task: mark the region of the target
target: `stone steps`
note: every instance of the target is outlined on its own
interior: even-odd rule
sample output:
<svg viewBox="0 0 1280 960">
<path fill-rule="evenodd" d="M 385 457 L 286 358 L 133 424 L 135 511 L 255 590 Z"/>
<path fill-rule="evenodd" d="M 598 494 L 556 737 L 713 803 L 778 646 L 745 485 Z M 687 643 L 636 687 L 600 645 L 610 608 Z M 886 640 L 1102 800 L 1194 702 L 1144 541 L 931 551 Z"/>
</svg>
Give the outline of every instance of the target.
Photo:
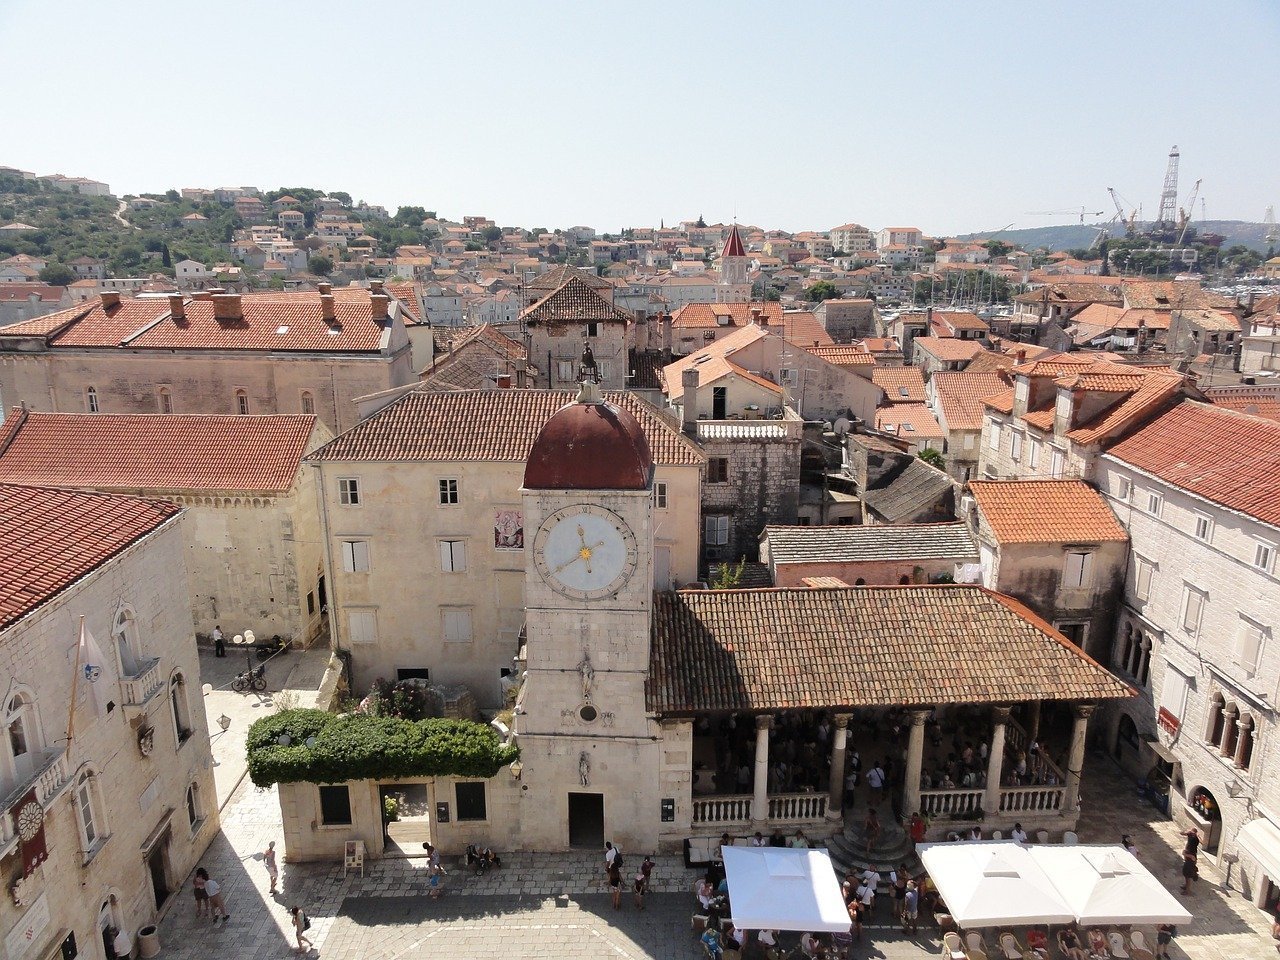
<svg viewBox="0 0 1280 960">
<path fill-rule="evenodd" d="M 850 870 L 858 874 L 870 868 L 886 876 L 890 870 L 896 870 L 904 864 L 914 873 L 920 869 L 920 863 L 910 838 L 902 827 L 895 823 L 886 824 L 872 849 L 867 849 L 864 832 L 860 823 L 847 825 L 842 833 L 835 834 L 828 842 L 831 858 L 841 877 Z M 883 887 L 888 881 L 881 881 Z"/>
</svg>

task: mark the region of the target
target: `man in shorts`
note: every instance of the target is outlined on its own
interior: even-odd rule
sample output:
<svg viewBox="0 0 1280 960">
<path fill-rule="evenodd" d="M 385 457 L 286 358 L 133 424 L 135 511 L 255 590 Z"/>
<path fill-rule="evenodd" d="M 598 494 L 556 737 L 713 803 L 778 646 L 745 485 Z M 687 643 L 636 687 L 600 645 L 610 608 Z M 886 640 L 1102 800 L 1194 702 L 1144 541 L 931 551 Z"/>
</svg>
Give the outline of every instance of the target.
<svg viewBox="0 0 1280 960">
<path fill-rule="evenodd" d="M 904 934 L 914 935 L 917 931 L 919 896 L 915 880 L 908 880 L 906 886 L 905 894 L 903 899 L 902 916 L 903 930 Z"/>
</svg>

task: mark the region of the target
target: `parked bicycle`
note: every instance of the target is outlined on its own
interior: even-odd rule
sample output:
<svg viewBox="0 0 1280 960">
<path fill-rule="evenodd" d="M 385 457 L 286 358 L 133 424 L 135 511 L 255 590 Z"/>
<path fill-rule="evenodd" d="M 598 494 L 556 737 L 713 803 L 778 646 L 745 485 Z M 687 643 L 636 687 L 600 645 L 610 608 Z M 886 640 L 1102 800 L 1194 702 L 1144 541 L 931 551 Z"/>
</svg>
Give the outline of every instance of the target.
<svg viewBox="0 0 1280 960">
<path fill-rule="evenodd" d="M 256 668 L 244 671 L 237 675 L 230 685 L 235 692 L 244 692 L 251 689 L 255 691 L 266 691 L 267 683 L 265 676 L 265 664 Z"/>
</svg>

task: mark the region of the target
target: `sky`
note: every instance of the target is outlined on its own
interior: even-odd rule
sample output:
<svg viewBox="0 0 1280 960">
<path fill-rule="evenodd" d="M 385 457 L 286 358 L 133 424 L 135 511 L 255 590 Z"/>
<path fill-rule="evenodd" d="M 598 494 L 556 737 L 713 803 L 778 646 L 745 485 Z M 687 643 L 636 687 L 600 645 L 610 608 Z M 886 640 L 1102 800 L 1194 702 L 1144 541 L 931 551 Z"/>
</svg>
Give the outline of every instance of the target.
<svg viewBox="0 0 1280 960">
<path fill-rule="evenodd" d="M 1205 4 L 1180 0 L 858 3 L 698 2 L 346 2 L 137 2 L 0 0 L 7 94 L 0 165 L 106 180 L 117 195 L 191 186 L 314 186 L 386 206 L 419 205 L 452 219 L 483 214 L 503 225 L 562 227 L 583 223 L 604 231 L 703 217 L 795 231 L 858 222 L 868 226 L 918 226 L 928 234 L 1041 226 L 1113 215 L 1109 185 L 1149 218 L 1155 213 L 1171 145 L 1181 147 L 1181 199 L 1200 177 L 1207 218 L 1261 220 L 1267 204 L 1280 204 L 1280 115 L 1275 108 L 1280 6 L 1272 0 Z"/>
</svg>

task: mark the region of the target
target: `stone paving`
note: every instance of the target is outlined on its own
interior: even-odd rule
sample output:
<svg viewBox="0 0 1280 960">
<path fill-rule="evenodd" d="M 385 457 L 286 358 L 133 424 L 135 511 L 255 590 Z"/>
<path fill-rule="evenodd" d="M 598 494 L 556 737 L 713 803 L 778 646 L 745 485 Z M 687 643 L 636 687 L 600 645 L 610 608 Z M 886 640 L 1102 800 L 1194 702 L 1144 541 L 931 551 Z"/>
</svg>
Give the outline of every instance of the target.
<svg viewBox="0 0 1280 960">
<path fill-rule="evenodd" d="M 646 911 L 638 911 L 625 896 L 621 912 L 611 910 L 598 854 L 505 855 L 502 869 L 478 876 L 447 859 L 446 896 L 432 901 L 422 859 L 387 859 L 367 862 L 364 876 L 344 875 L 341 864 L 282 864 L 281 892 L 272 896 L 260 855 L 269 840 L 281 841 L 276 790 L 258 790 L 244 778 L 223 808 L 221 830 L 201 862 L 222 883 L 231 919 L 223 925 L 195 919 L 189 877 L 161 924 L 162 960 L 260 960 L 287 955 L 292 944 L 287 907 L 300 904 L 314 922 L 308 933 L 320 953 L 335 960 L 397 960 L 429 954 L 445 958 L 606 957 L 682 960 L 704 956 L 689 923 L 696 872 L 685 868 L 679 857 L 659 856 Z M 1138 798 L 1131 783 L 1115 771 L 1106 757 L 1090 756 L 1085 781 L 1081 842 L 1111 843 L 1130 833 L 1144 862 L 1172 890 L 1177 890 L 1180 842 L 1175 826 Z M 1223 890 L 1220 877 L 1203 865 L 1201 882 L 1185 902 L 1196 918 L 1181 930 L 1170 955 L 1205 960 L 1275 957 L 1267 917 L 1242 898 L 1237 885 Z M 884 905 L 851 955 L 859 960 L 914 960 L 940 952 L 936 931 L 927 927 L 910 939 L 888 924 Z M 271 707 L 242 698 L 237 718 L 217 750 L 231 771 L 235 739 L 242 753 L 247 721 Z M 226 704 L 212 696 L 205 699 L 213 720 Z M 627 850 L 629 867 L 642 852 Z M 757 950 L 747 950 L 748 960 L 757 960 Z"/>
</svg>

